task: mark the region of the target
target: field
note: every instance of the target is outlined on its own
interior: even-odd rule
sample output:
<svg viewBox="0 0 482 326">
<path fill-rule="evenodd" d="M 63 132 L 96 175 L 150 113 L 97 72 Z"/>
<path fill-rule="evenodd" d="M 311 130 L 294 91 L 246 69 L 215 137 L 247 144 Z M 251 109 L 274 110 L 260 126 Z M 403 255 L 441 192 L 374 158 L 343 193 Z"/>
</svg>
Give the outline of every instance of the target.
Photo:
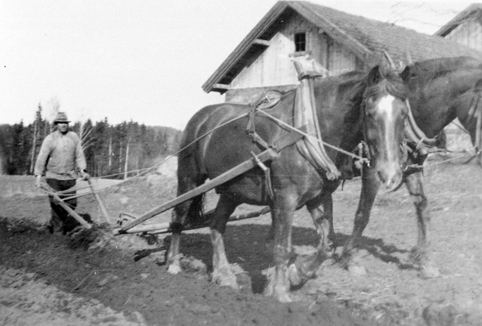
<svg viewBox="0 0 482 326">
<path fill-rule="evenodd" d="M 48 198 L 35 189 L 33 177 L 0 176 L 0 324 L 12 325 L 303 325 L 480 325 L 482 317 L 482 169 L 474 164 L 442 163 L 443 157 L 436 156 L 426 162 L 424 182 L 433 214 L 431 234 L 434 261 L 440 269 L 442 276 L 432 279 L 421 279 L 410 260 L 410 251 L 417 238 L 414 208 L 405 188 L 389 194 L 379 194 L 357 258 L 368 272 L 356 275 L 344 270 L 333 260 L 326 261 L 319 269 L 316 278 L 293 292 L 295 303 L 281 304 L 260 294 L 265 281 L 263 270 L 269 268 L 271 255 L 265 241 L 270 220 L 267 215 L 230 224 L 225 235 L 229 261 L 240 268 L 239 278 L 245 286 L 238 292 L 211 284 L 209 277 L 211 266 L 211 244 L 206 230 L 187 232 L 183 238 L 184 272 L 175 276 L 168 274 L 163 263 L 164 253 L 169 244 L 169 234 L 149 243 L 139 236 L 119 236 L 107 246 L 94 248 L 66 236 L 52 236 L 43 229 L 49 215 Z M 101 193 L 110 215 L 116 217 L 122 212 L 140 214 L 174 197 L 176 187 L 172 172 L 133 179 L 125 183 L 115 183 L 98 180 L 93 184 L 98 188 L 105 188 Z M 343 243 L 351 232 L 360 186 L 359 179 L 348 182 L 334 194 L 335 228 L 339 254 Z M 316 244 L 316 234 L 306 210 L 302 209 L 295 216 L 293 242 L 297 251 L 304 252 Z M 80 198 L 78 212 L 91 214 L 98 223 L 102 222 L 102 216 L 94 197 L 89 195 Z M 216 198 L 215 194 L 208 194 L 207 205 L 212 206 Z M 167 213 L 149 222 L 168 221 Z"/>
</svg>

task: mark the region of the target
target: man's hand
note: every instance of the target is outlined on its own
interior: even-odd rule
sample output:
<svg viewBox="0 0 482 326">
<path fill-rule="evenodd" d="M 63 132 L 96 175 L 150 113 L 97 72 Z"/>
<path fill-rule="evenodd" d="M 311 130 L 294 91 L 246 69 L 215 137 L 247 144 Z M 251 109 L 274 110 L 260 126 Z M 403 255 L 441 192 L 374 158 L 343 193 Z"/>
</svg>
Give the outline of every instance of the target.
<svg viewBox="0 0 482 326">
<path fill-rule="evenodd" d="M 41 187 L 41 175 L 37 175 L 36 177 L 35 184 L 36 182 L 36 187 L 40 189 Z"/>
<path fill-rule="evenodd" d="M 90 179 L 90 175 L 86 172 L 82 171 L 81 170 L 80 175 L 82 179 L 82 180 L 86 180 Z"/>
</svg>

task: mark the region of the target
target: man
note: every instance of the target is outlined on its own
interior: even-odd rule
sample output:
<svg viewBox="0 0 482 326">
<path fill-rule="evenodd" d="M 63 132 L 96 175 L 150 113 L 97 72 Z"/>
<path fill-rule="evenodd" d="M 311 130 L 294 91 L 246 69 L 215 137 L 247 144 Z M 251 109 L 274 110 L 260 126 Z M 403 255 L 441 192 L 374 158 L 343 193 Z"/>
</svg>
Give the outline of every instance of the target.
<svg viewBox="0 0 482 326">
<path fill-rule="evenodd" d="M 64 112 L 59 112 L 55 118 L 54 123 L 56 130 L 47 136 L 43 142 L 35 164 L 36 187 L 41 188 L 41 176 L 45 174 L 47 184 L 56 191 L 64 191 L 70 189 L 75 186 L 79 171 L 80 177 L 85 180 L 89 178 L 86 169 L 86 161 L 82 149 L 81 142 L 77 134 L 69 130 L 69 120 Z M 51 233 L 60 233 L 65 234 L 80 224 L 63 208 L 57 203 L 52 196 L 49 196 L 51 211 L 51 218 L 48 228 Z M 63 201 L 75 210 L 77 203 L 76 197 Z M 58 195 L 62 199 L 68 197 L 75 196 L 76 191 L 69 191 Z"/>
</svg>

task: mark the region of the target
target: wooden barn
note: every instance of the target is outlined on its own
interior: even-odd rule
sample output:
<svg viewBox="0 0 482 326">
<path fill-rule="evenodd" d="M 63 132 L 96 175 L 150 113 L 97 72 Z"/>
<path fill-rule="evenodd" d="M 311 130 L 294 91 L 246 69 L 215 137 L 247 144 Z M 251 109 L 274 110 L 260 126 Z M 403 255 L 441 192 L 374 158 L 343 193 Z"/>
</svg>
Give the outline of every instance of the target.
<svg viewBox="0 0 482 326">
<path fill-rule="evenodd" d="M 436 35 L 457 42 L 479 51 L 482 51 L 482 4 L 472 4 L 456 16 L 433 35 Z"/>
<path fill-rule="evenodd" d="M 451 57 L 463 55 L 482 58 L 482 53 L 437 36 L 425 35 L 406 28 L 342 12 L 320 5 L 304 1 L 279 1 L 272 8 L 250 32 L 202 86 L 204 91 L 225 94 L 225 102 L 251 103 L 266 89 L 288 90 L 298 83 L 297 76 L 289 57 L 309 53 L 329 70 L 333 76 L 351 70 L 368 68 L 378 62 L 381 53 L 386 50 L 397 63 L 406 62 L 408 53 L 413 61 L 439 57 Z"/>
</svg>

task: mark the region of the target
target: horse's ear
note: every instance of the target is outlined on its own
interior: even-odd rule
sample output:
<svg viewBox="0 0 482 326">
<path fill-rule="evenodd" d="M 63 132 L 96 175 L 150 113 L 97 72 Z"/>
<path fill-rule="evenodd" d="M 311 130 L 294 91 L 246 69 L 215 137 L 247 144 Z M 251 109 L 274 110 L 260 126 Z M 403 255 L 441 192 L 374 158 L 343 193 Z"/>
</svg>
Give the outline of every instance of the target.
<svg viewBox="0 0 482 326">
<path fill-rule="evenodd" d="M 412 74 L 412 67 L 411 65 L 407 65 L 400 74 L 399 74 L 402 79 L 402 80 L 407 81 L 409 80 Z"/>
<path fill-rule="evenodd" d="M 387 51 L 385 51 L 383 52 L 384 56 L 383 54 L 384 61 L 386 61 L 389 66 L 388 68 L 391 69 L 396 69 L 396 66 L 394 62 Z"/>
<path fill-rule="evenodd" d="M 382 79 L 386 78 L 390 70 L 391 71 L 396 70 L 396 66 L 388 53 L 385 51 L 378 55 L 378 65 L 371 69 L 368 75 L 368 80 L 369 85 L 377 84 Z"/>
<path fill-rule="evenodd" d="M 378 72 L 379 76 L 378 77 L 382 78 L 387 75 L 387 72 L 392 69 L 394 65 L 393 62 L 389 56 L 387 52 L 384 52 L 382 56 L 380 58 L 378 66 Z"/>
<path fill-rule="evenodd" d="M 381 79 L 383 79 L 385 75 L 385 69 L 382 64 L 381 64 L 374 67 L 369 71 L 367 81 L 368 85 L 374 85 L 379 83 Z"/>
<path fill-rule="evenodd" d="M 405 81 L 407 81 L 408 80 L 410 76 L 411 70 L 409 65 L 407 65 L 400 74 L 400 77 Z"/>
</svg>

